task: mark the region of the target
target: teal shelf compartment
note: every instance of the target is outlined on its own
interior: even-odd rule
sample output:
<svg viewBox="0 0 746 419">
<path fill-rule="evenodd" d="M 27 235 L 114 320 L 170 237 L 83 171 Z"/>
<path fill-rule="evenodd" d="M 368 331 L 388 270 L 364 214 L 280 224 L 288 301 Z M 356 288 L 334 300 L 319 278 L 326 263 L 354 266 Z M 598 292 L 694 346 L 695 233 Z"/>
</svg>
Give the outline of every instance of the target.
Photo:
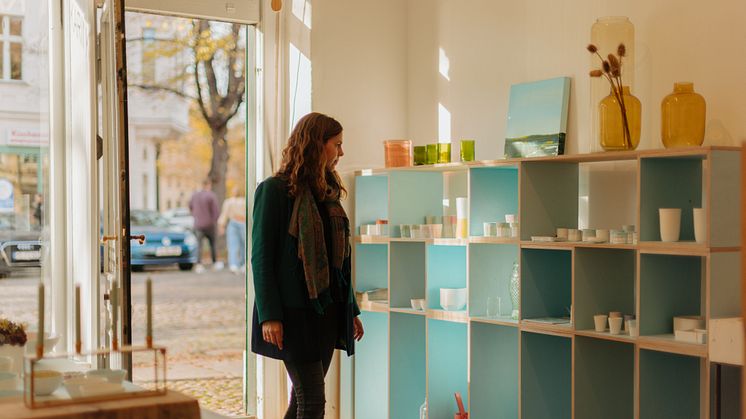
<svg viewBox="0 0 746 419">
<path fill-rule="evenodd" d="M 722 365 L 712 363 L 710 367 L 710 388 L 713 389 L 710 393 L 710 418 L 719 418 L 734 419 L 743 418 L 741 406 L 742 406 L 742 375 L 742 366 Z M 719 395 L 720 401 L 715 391 L 717 384 L 717 372 L 718 366 L 720 369 L 720 384 L 721 394 Z M 720 411 L 716 413 L 716 408 L 719 404 Z"/>
<path fill-rule="evenodd" d="M 702 271 L 703 261 L 701 257 L 695 256 L 679 256 L 648 254 L 641 254 L 640 259 L 640 313 L 639 326 L 641 335 L 673 334 L 673 317 L 683 315 L 704 315 L 701 309 Z"/>
<path fill-rule="evenodd" d="M 389 222 L 392 237 L 400 237 L 399 224 L 424 224 L 426 215 L 443 215 L 443 199 L 444 189 L 442 172 L 420 172 L 392 171 L 390 175 L 390 212 L 391 216 Z"/>
<path fill-rule="evenodd" d="M 359 232 L 358 226 L 368 224 L 375 224 L 377 219 L 388 219 L 388 176 L 382 175 L 376 176 L 357 176 L 355 179 L 355 218 L 356 236 Z"/>
<path fill-rule="evenodd" d="M 695 419 L 700 418 L 700 358 L 640 349 L 640 419 Z"/>
<path fill-rule="evenodd" d="M 427 335 L 428 343 L 428 419 L 451 419 L 458 410 L 453 393 L 459 392 L 463 399 L 465 406 L 468 405 L 468 381 L 467 324 L 457 323 L 432 319 L 427 319 L 428 329 Z"/>
<path fill-rule="evenodd" d="M 505 419 L 518 418 L 518 389 L 516 384 L 518 380 L 518 328 L 512 327 L 472 322 L 471 327 L 471 351 L 470 416 L 477 418 L 498 418 Z"/>
<path fill-rule="evenodd" d="M 428 308 L 435 309 L 441 309 L 440 300 L 440 288 L 466 288 L 466 246 L 449 246 L 427 245 L 427 302 Z"/>
<path fill-rule="evenodd" d="M 572 250 L 551 250 L 523 248 L 521 252 L 521 319 L 527 319 L 545 317 L 567 317 L 569 308 L 572 303 Z"/>
<path fill-rule="evenodd" d="M 618 342 L 579 336 L 575 338 L 575 390 L 574 394 L 575 402 L 575 419 L 634 419 L 634 365 L 635 349 L 633 344 Z"/>
<path fill-rule="evenodd" d="M 582 330 L 595 329 L 593 316 L 597 314 L 607 314 L 611 311 L 619 311 L 625 314 L 635 314 L 635 287 L 636 257 L 635 250 L 578 248 L 575 251 L 574 321 L 576 330 Z"/>
<path fill-rule="evenodd" d="M 572 373 L 571 369 L 572 359 L 572 338 L 526 332 L 521 332 L 521 417 L 535 419 L 570 419 L 572 412 Z"/>
<path fill-rule="evenodd" d="M 680 241 L 693 241 L 694 237 L 692 208 L 702 207 L 703 164 L 700 156 L 682 158 L 642 158 L 640 164 L 640 227 L 639 236 L 641 241 L 660 241 L 659 208 L 682 208 L 681 219 Z"/>
<path fill-rule="evenodd" d="M 719 246 L 727 247 L 732 246 L 741 246 L 740 206 L 733 203 L 741 201 L 741 158 L 739 154 L 731 151 L 712 151 L 710 169 L 710 246 L 714 247 Z"/>
<path fill-rule="evenodd" d="M 520 197 L 521 195 L 520 218 L 520 235 L 522 240 L 530 240 L 532 236 L 540 236 L 555 235 L 557 227 L 575 228 L 578 224 L 578 191 L 579 187 L 578 164 L 574 163 L 534 162 L 521 162 Z"/>
<path fill-rule="evenodd" d="M 419 409 L 426 397 L 426 325 L 424 316 L 398 313 L 390 313 L 391 318 L 390 331 L 391 335 L 390 392 L 390 418 L 414 418 L 419 417 Z"/>
<path fill-rule="evenodd" d="M 425 298 L 425 243 L 390 242 L 391 252 L 390 259 L 391 263 L 390 278 L 390 307 L 395 308 L 411 308 L 410 298 Z"/>
<path fill-rule="evenodd" d="M 512 271 L 513 263 L 518 261 L 518 246 L 503 244 L 471 244 L 468 249 L 469 253 L 469 316 L 486 316 L 488 297 L 499 297 L 501 301 L 501 316 L 510 316 L 512 306 L 509 291 L 509 284 Z"/>
<path fill-rule="evenodd" d="M 389 361 L 388 357 L 389 351 L 389 319 L 387 313 L 363 312 L 360 316 L 365 328 L 365 338 L 356 344 L 354 382 L 355 380 L 355 393 L 367 395 L 363 397 L 356 397 L 354 409 L 356 419 L 379 419 L 384 416 L 388 410 Z"/>
<path fill-rule="evenodd" d="M 388 246 L 385 244 L 356 244 L 355 253 L 356 262 L 355 265 L 355 286 L 357 291 L 365 291 L 378 288 L 388 288 Z"/>
<path fill-rule="evenodd" d="M 471 236 L 483 236 L 483 222 L 504 222 L 506 213 L 518 216 L 518 168 L 514 166 L 506 166 L 504 167 L 474 168 L 470 170 L 470 206 L 469 227 Z"/>
</svg>

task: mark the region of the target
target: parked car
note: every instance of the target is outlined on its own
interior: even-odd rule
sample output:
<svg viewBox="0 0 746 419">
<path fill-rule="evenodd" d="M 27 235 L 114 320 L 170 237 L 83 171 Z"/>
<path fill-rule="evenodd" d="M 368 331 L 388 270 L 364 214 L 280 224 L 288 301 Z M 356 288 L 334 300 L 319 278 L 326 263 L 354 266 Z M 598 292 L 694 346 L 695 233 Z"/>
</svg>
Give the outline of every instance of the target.
<svg viewBox="0 0 746 419">
<path fill-rule="evenodd" d="M 12 271 L 23 268 L 41 267 L 41 255 L 43 246 L 41 238 L 41 231 L 37 229 L 16 230 L 15 215 L 14 213 L 0 215 L 0 277 L 8 276 Z"/>
<path fill-rule="evenodd" d="M 185 207 L 179 207 L 168 210 L 163 213 L 164 216 L 171 224 L 181 226 L 187 229 L 193 229 L 194 223 L 194 219 L 189 209 Z"/>
<path fill-rule="evenodd" d="M 189 229 L 171 224 L 167 219 L 154 210 L 130 210 L 130 216 L 131 232 L 132 236 L 145 235 L 145 241 L 142 245 L 134 239 L 130 244 L 131 262 L 132 270 L 142 270 L 145 265 L 160 265 L 177 264 L 181 270 L 191 270 L 198 259 L 197 239 Z"/>
</svg>

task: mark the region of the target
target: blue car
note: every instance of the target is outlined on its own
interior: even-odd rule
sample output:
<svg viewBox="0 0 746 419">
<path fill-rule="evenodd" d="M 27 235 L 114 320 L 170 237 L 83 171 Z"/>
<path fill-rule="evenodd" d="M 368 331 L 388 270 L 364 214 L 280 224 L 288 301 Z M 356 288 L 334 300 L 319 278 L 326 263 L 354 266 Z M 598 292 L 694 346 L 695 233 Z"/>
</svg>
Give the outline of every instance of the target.
<svg viewBox="0 0 746 419">
<path fill-rule="evenodd" d="M 145 241 L 142 245 L 137 241 L 133 240 L 130 245 L 132 270 L 140 271 L 147 265 L 164 265 L 177 264 L 180 270 L 186 271 L 191 270 L 198 261 L 197 239 L 191 231 L 185 228 L 171 224 L 155 210 L 131 210 L 130 214 L 131 232 L 132 236 L 145 235 Z"/>
</svg>

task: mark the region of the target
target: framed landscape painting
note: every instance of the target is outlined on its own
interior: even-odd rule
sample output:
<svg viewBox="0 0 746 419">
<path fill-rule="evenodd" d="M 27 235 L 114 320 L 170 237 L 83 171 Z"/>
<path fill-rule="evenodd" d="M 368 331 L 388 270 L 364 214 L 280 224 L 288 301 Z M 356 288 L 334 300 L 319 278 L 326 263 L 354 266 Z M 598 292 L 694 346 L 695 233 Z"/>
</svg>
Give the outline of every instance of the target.
<svg viewBox="0 0 746 419">
<path fill-rule="evenodd" d="M 504 150 L 505 158 L 552 156 L 564 154 L 570 87 L 570 77 L 560 77 L 551 79 L 511 85 L 506 136 Z"/>
</svg>

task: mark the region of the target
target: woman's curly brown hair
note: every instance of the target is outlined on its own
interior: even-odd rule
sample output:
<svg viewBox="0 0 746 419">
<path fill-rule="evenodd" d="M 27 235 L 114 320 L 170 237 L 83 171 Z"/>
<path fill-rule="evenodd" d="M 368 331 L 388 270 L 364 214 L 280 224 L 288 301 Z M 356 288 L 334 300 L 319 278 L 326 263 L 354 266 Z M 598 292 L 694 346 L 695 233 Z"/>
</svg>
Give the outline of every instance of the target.
<svg viewBox="0 0 746 419">
<path fill-rule="evenodd" d="M 337 172 L 328 169 L 324 149 L 326 142 L 338 135 L 343 131 L 341 124 L 333 118 L 323 114 L 314 112 L 304 116 L 298 121 L 289 138 L 287 144 L 282 153 L 282 164 L 276 175 L 288 182 L 290 196 L 295 198 L 303 187 L 310 187 L 314 195 L 318 199 L 336 198 L 345 196 L 346 191 Z"/>
</svg>

